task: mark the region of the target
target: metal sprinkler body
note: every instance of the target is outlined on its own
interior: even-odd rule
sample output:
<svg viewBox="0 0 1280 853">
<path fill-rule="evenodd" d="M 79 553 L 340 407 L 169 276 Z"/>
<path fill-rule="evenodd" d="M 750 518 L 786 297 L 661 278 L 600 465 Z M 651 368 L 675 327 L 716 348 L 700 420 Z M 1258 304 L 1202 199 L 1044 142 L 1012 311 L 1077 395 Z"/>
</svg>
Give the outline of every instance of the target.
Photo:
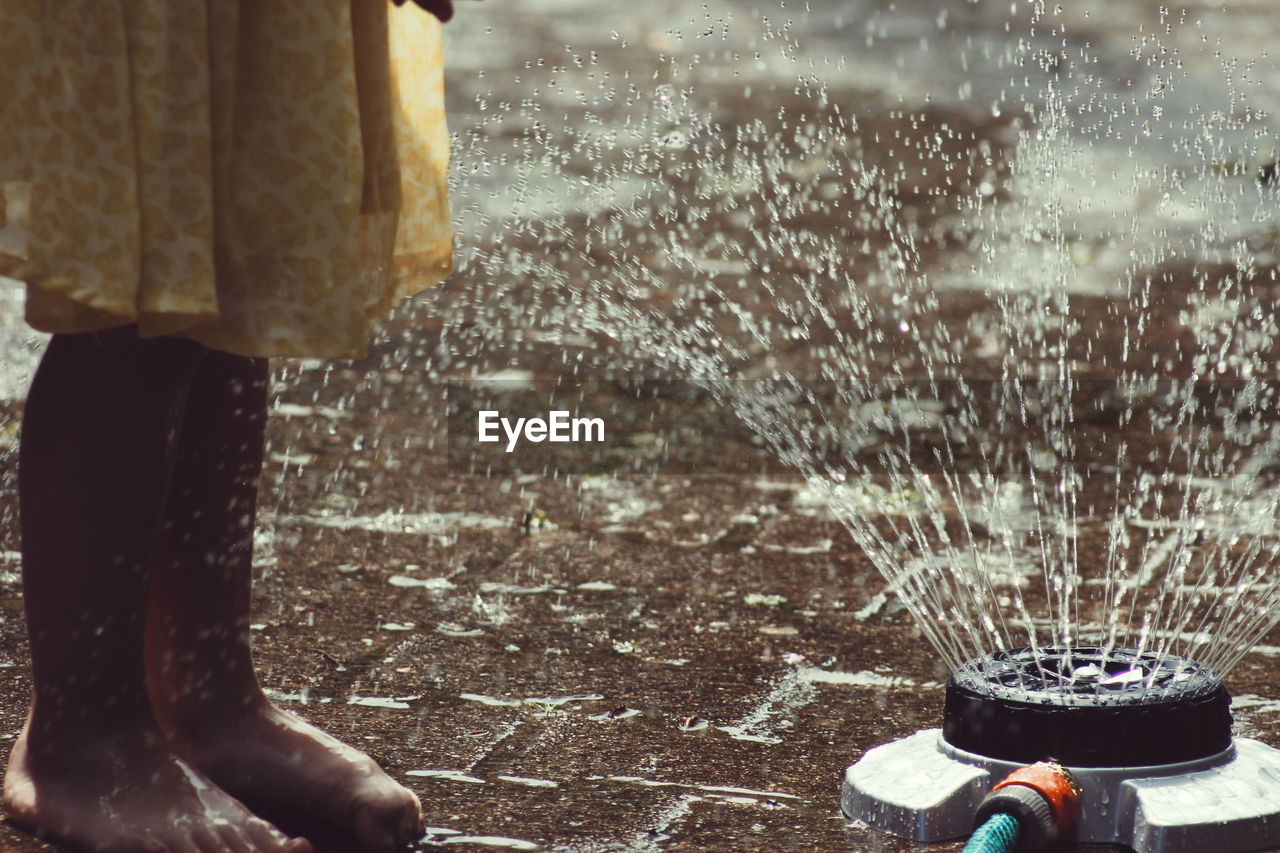
<svg viewBox="0 0 1280 853">
<path fill-rule="evenodd" d="M 1082 790 L 1073 841 L 1120 844 L 1142 853 L 1234 853 L 1280 846 L 1280 751 L 1255 740 L 1231 737 L 1230 699 L 1219 678 L 1198 663 L 1178 656 L 1133 650 L 1077 647 L 1009 650 L 981 656 L 964 663 L 947 682 L 943 729 L 928 729 L 871 750 L 846 770 L 841 803 L 846 816 L 893 835 L 929 842 L 965 836 L 974 830 L 974 814 L 990 789 L 1014 771 L 1036 761 L 1054 761 L 1067 768 Z"/>
</svg>

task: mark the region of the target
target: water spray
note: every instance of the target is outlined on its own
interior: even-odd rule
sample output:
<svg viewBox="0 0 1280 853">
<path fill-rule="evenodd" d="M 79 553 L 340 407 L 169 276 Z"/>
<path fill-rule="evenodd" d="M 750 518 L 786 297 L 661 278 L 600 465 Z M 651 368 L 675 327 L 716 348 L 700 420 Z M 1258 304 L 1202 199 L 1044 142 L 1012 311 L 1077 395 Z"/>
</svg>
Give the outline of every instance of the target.
<svg viewBox="0 0 1280 853">
<path fill-rule="evenodd" d="M 1191 659 L 1159 652 L 1097 647 L 1045 648 L 998 651 L 966 661 L 947 682 L 942 729 L 929 729 L 872 749 L 846 771 L 841 802 L 845 814 L 881 831 L 920 841 L 939 841 L 975 833 L 968 849 L 987 852 L 1039 850 L 1059 838 L 1080 842 L 1121 844 L 1142 853 L 1236 853 L 1280 846 L 1280 750 L 1231 734 L 1230 697 L 1216 674 Z"/>
</svg>

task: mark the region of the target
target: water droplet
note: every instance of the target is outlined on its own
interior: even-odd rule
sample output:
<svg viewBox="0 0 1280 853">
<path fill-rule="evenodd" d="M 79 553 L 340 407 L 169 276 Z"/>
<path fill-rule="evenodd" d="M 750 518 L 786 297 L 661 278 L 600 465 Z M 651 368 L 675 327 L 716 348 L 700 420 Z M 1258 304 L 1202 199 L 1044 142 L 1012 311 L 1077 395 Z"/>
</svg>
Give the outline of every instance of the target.
<svg viewBox="0 0 1280 853">
<path fill-rule="evenodd" d="M 661 145 L 666 148 L 678 150 L 682 150 L 688 147 L 690 143 L 688 135 L 684 131 L 674 128 L 664 132 L 660 139 Z"/>
</svg>

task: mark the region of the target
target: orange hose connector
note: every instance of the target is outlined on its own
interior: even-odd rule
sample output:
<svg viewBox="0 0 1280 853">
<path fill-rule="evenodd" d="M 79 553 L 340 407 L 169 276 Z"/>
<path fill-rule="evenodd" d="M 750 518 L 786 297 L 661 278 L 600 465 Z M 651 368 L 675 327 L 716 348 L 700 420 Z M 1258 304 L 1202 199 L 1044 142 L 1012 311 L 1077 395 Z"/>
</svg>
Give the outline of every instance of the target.
<svg viewBox="0 0 1280 853">
<path fill-rule="evenodd" d="M 992 793 L 1008 786 L 1021 785 L 1031 788 L 1041 795 L 1051 807 L 1057 832 L 1057 837 L 1061 837 L 1074 822 L 1078 813 L 1078 803 L 1082 789 L 1066 768 L 1054 762 L 1042 761 L 1016 770 L 991 789 Z"/>
</svg>

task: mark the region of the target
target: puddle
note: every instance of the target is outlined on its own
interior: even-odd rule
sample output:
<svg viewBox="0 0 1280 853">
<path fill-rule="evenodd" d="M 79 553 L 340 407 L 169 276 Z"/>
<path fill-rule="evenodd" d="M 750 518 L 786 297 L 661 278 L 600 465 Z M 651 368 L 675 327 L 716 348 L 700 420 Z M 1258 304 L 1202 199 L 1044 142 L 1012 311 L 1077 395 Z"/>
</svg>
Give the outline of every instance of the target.
<svg viewBox="0 0 1280 853">
<path fill-rule="evenodd" d="M 368 697 L 352 696 L 348 698 L 347 704 L 366 707 L 401 710 L 407 709 L 411 706 L 407 703 L 423 698 L 420 694 L 400 697 Z"/>
<path fill-rule="evenodd" d="M 908 678 L 883 674 L 870 671 L 846 672 L 807 668 L 800 671 L 800 677 L 808 683 L 846 686 L 896 688 L 916 687 L 916 682 Z"/>
<path fill-rule="evenodd" d="M 783 742 L 782 738 L 772 735 L 754 734 L 742 726 L 725 725 L 727 726 L 717 726 L 718 730 L 726 734 L 734 740 L 771 745 L 775 745 Z"/>
<path fill-rule="evenodd" d="M 323 406 L 310 406 L 287 403 L 278 403 L 270 408 L 270 414 L 284 418 L 303 418 L 320 417 L 335 420 L 341 420 L 351 417 L 351 413 L 341 409 Z"/>
<path fill-rule="evenodd" d="M 611 477 L 591 475 L 582 477 L 578 482 L 584 498 L 588 498 L 593 502 L 603 504 L 603 509 L 595 516 L 600 523 L 620 532 L 624 528 L 615 526 L 636 520 L 649 513 L 662 508 L 662 504 L 656 501 L 641 497 L 635 485 L 629 482 Z"/>
<path fill-rule="evenodd" d="M 860 622 L 864 622 L 880 612 L 889 599 L 887 593 L 878 593 L 869 600 L 867 604 L 852 614 L 853 618 Z"/>
<path fill-rule="evenodd" d="M 868 480 L 848 480 L 842 483 L 812 479 L 794 495 L 793 506 L 798 513 L 826 520 L 838 520 L 844 515 L 858 517 L 866 514 L 914 516 L 923 513 L 926 508 L 921 495 L 910 489 L 894 490 L 886 489 Z"/>
<path fill-rule="evenodd" d="M 766 544 L 762 547 L 767 551 L 779 552 L 797 555 L 809 555 L 814 554 L 827 553 L 831 551 L 834 545 L 834 540 L 830 539 L 825 539 L 817 544 L 810 546 L 784 546 L 773 544 Z"/>
<path fill-rule="evenodd" d="M 774 594 L 767 594 L 751 593 L 743 596 L 743 603 L 749 605 L 761 605 L 771 607 L 776 607 L 787 602 L 786 596 Z"/>
<path fill-rule="evenodd" d="M 472 845 L 513 850 L 521 850 L 534 851 L 543 849 L 539 844 L 521 839 L 499 836 L 482 836 L 454 835 L 443 839 L 439 843 L 443 845 Z"/>
<path fill-rule="evenodd" d="M 524 700 L 526 704 L 534 705 L 546 708 L 556 708 L 573 703 L 602 701 L 605 697 L 599 694 L 572 694 L 574 695 L 553 696 L 533 698 L 528 698 Z"/>
<path fill-rule="evenodd" d="M 474 784 L 485 784 L 484 780 L 460 771 L 456 771 L 432 769 L 406 770 L 406 776 L 437 779 Z"/>
<path fill-rule="evenodd" d="M 1246 710 L 1254 714 L 1280 712 L 1280 699 L 1276 699 L 1259 696 L 1255 694 L 1241 694 L 1231 698 L 1232 712 Z"/>
<path fill-rule="evenodd" d="M 524 704 L 523 700 L 503 698 L 471 693 L 463 693 L 458 697 L 464 700 L 494 707 L 519 707 Z"/>
<path fill-rule="evenodd" d="M 444 577 L 418 578 L 400 575 L 394 575 L 387 580 L 390 585 L 401 588 L 421 588 L 430 591 L 446 591 L 455 589 L 456 585 Z"/>
<path fill-rule="evenodd" d="M 484 582 L 479 585 L 479 590 L 484 593 L 500 593 L 516 595 L 527 595 L 540 594 L 548 592 L 556 592 L 561 593 L 565 590 L 558 590 L 549 586 L 519 586 L 494 582 Z"/>
<path fill-rule="evenodd" d="M 436 632 L 449 637 L 458 638 L 471 638 L 478 637 L 483 635 L 483 630 L 478 628 L 469 629 L 455 623 L 449 622 L 444 622 L 437 625 Z"/>
<path fill-rule="evenodd" d="M 552 780 L 528 777 L 505 775 L 500 775 L 495 777 L 496 779 L 514 784 L 530 787 L 541 788 L 555 788 L 559 787 L 559 783 Z"/>
</svg>

